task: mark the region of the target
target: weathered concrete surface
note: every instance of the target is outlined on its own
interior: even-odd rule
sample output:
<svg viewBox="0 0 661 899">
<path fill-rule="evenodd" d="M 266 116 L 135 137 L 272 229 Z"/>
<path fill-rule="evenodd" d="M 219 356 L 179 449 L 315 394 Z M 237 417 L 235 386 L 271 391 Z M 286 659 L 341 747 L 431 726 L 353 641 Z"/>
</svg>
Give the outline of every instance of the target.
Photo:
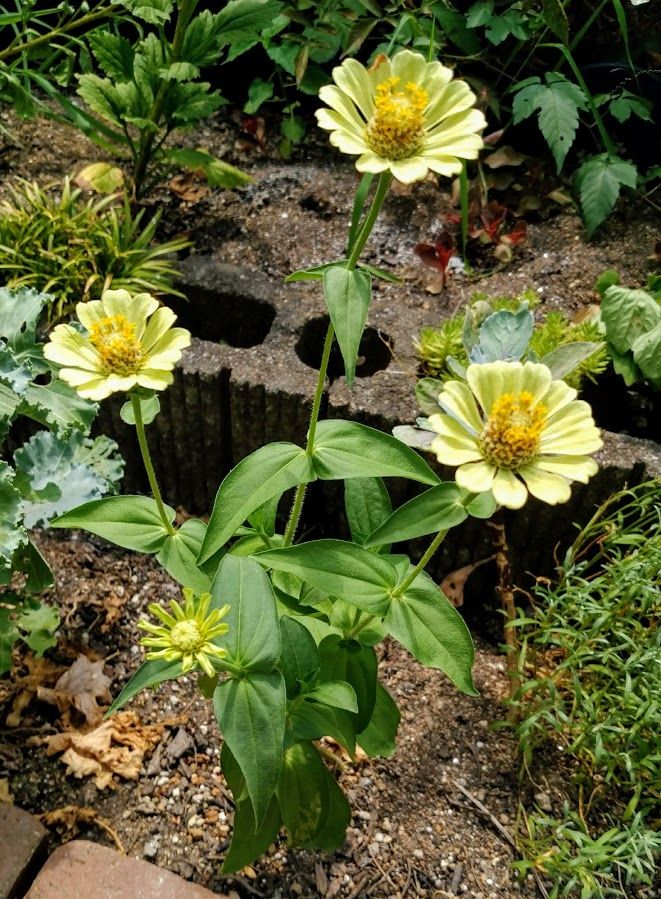
<svg viewBox="0 0 661 899">
<path fill-rule="evenodd" d="M 38 820 L 27 812 L 7 803 L 0 803 L 0 899 L 16 899 L 24 894 L 46 856 L 47 832 Z"/>
<path fill-rule="evenodd" d="M 75 840 L 60 847 L 51 855 L 34 882 L 25 899 L 108 899 L 226 899 L 228 898 L 186 881 L 177 875 L 144 861 L 123 855 L 112 849 L 84 840 Z"/>
</svg>

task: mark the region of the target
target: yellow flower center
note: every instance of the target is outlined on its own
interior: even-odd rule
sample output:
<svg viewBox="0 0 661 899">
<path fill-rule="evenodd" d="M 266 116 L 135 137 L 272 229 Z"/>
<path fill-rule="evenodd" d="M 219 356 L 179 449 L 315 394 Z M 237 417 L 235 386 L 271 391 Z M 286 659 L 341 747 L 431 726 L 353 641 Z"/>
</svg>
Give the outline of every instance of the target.
<svg viewBox="0 0 661 899">
<path fill-rule="evenodd" d="M 172 647 L 185 654 L 194 652 L 204 641 L 198 625 L 195 620 L 187 619 L 176 623 L 172 628 L 170 635 L 170 640 Z"/>
<path fill-rule="evenodd" d="M 401 78 L 395 76 L 387 79 L 376 87 L 374 102 L 374 112 L 367 124 L 366 135 L 367 143 L 373 151 L 383 158 L 391 160 L 400 160 L 413 156 L 422 145 L 425 138 L 424 113 L 429 101 L 429 95 L 425 90 L 413 82 L 408 82 L 403 89 L 397 90 Z"/>
<path fill-rule="evenodd" d="M 144 357 L 144 353 L 140 342 L 136 336 L 136 324 L 130 321 L 122 314 L 105 317 L 94 323 L 90 331 L 90 340 L 100 355 L 103 373 L 124 376 L 135 374 L 139 369 Z"/>
<path fill-rule="evenodd" d="M 487 422 L 479 438 L 479 447 L 486 461 L 498 467 L 513 470 L 531 461 L 539 452 L 540 438 L 546 419 L 547 409 L 540 403 L 535 404 L 534 396 L 526 390 L 518 394 L 504 394 L 494 403 Z"/>
</svg>

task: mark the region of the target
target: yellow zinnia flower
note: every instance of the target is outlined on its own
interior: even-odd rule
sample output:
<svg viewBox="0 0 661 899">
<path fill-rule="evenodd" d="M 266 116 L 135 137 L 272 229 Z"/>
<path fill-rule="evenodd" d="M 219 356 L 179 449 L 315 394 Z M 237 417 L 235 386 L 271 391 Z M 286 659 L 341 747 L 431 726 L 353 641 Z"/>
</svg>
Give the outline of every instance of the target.
<svg viewBox="0 0 661 899">
<path fill-rule="evenodd" d="M 165 389 L 173 380 L 172 369 L 181 356 L 181 350 L 190 345 L 190 333 L 182 328 L 171 328 L 177 317 L 168 307 L 160 307 L 156 299 L 146 293 L 132 296 L 126 290 L 106 290 L 100 300 L 76 304 L 77 317 L 87 331 L 86 337 L 68 323 L 56 326 L 43 350 L 47 359 L 62 366 L 58 375 L 83 397 L 99 401 L 118 391 L 128 391 L 137 386 L 155 390 Z"/>
<path fill-rule="evenodd" d="M 445 412 L 429 416 L 429 424 L 437 434 L 430 447 L 442 464 L 459 466 L 455 475 L 458 485 L 475 494 L 491 489 L 498 504 L 518 509 L 525 504 L 528 493 L 552 505 L 569 500 L 571 481 L 586 482 L 597 470 L 597 464 L 588 454 L 600 449 L 602 443 L 588 404 L 576 399 L 577 391 L 560 380 L 553 380 L 550 370 L 544 364 L 512 362 L 493 362 L 469 365 L 466 373 L 467 383 L 457 380 L 447 382 L 439 397 L 439 403 Z"/>
<path fill-rule="evenodd" d="M 427 62 L 422 55 L 405 49 L 368 70 L 355 59 L 347 59 L 331 73 L 336 84 L 322 87 L 318 96 L 329 108 L 318 109 L 316 115 L 319 126 L 331 132 L 330 142 L 344 153 L 359 156 L 355 167 L 361 172 L 379 173 L 390 170 L 395 178 L 404 183 L 424 179 L 430 170 L 448 177 L 461 171 L 461 159 L 475 159 L 483 145 L 479 132 L 486 126 L 483 113 L 474 108 L 476 97 L 464 81 L 453 79 L 452 70 L 437 62 Z"/>
<path fill-rule="evenodd" d="M 229 605 L 210 611 L 211 593 L 203 593 L 197 600 L 189 587 L 182 590 L 184 598 L 183 608 L 175 599 L 170 601 L 171 614 L 157 604 L 150 604 L 148 608 L 151 614 L 161 621 L 162 626 L 140 621 L 137 626 L 151 634 L 139 642 L 151 650 L 146 654 L 146 659 L 162 659 L 173 662 L 182 661 L 182 674 L 200 667 L 211 678 L 216 672 L 212 659 L 223 659 L 227 654 L 226 650 L 211 641 L 227 632 L 230 626 L 220 620 L 229 612 Z"/>
</svg>

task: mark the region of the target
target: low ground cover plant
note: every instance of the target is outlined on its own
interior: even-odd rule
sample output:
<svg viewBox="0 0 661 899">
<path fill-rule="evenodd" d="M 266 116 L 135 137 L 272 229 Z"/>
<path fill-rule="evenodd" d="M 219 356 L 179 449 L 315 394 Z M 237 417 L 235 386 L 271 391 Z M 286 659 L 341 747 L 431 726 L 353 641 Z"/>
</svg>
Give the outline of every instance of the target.
<svg viewBox="0 0 661 899">
<path fill-rule="evenodd" d="M 53 325 L 67 316 L 78 301 L 96 298 L 107 288 L 128 289 L 136 293 L 147 291 L 157 295 L 177 293 L 172 284 L 176 276 L 176 254 L 191 245 L 184 239 L 175 239 L 159 245 L 153 241 L 160 215 L 156 214 L 145 224 L 145 210 L 134 212 L 127 201 L 116 194 L 102 197 L 86 197 L 82 189 L 73 187 L 68 177 L 62 183 L 41 187 L 35 182 L 19 181 L 9 187 L 7 198 L 0 203 L 0 276 L 10 288 L 29 287 L 44 295 L 42 324 Z"/>
<path fill-rule="evenodd" d="M 559 745 L 566 759 L 577 802 L 554 817 L 536 812 L 527 819 L 528 836 L 521 841 L 522 872 L 534 867 L 553 883 L 552 896 L 627 897 L 634 883 L 651 883 L 661 842 L 656 829 L 659 797 L 659 732 L 661 724 L 658 620 L 661 608 L 661 483 L 658 479 L 614 495 L 584 527 L 564 559 L 555 582 L 537 585 L 532 612 L 516 622 L 523 645 L 523 681 L 515 702 L 522 718 L 517 730 L 525 768 L 534 779 L 536 757 Z"/>
</svg>

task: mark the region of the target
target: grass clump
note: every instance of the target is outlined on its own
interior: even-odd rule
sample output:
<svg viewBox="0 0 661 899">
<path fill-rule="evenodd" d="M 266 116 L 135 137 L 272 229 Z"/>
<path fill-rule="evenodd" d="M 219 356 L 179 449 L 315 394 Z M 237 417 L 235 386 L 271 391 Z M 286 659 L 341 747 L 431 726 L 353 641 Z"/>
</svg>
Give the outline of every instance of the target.
<svg viewBox="0 0 661 899">
<path fill-rule="evenodd" d="M 661 479 L 612 496 L 582 531 L 565 558 L 557 584 L 536 587 L 533 614 L 519 621 L 524 656 L 528 661 L 517 703 L 520 717 L 518 736 L 525 767 L 529 767 L 537 750 L 552 744 L 561 747 L 571 766 L 576 809 L 566 805 L 559 820 L 535 813 L 527 818 L 527 836 L 519 842 L 524 859 L 517 866 L 524 871 L 533 868 L 552 883 L 551 897 L 632 897 L 635 884 L 652 884 L 655 854 L 661 851 L 661 836 L 658 831 L 661 756 L 658 739 L 661 728 L 661 632 L 658 627 L 661 610 Z"/>
<path fill-rule="evenodd" d="M 181 238 L 160 245 L 153 242 L 158 222 L 158 215 L 143 225 L 143 209 L 134 215 L 127 201 L 118 206 L 116 196 L 84 199 L 81 189 L 72 188 L 69 178 L 65 178 L 62 184 L 53 183 L 43 188 L 34 182 L 20 181 L 9 189 L 7 199 L 0 203 L 0 276 L 10 288 L 29 287 L 52 296 L 52 302 L 46 310 L 43 324 L 51 326 L 68 314 L 77 302 L 98 299 L 106 288 L 125 289 L 132 293 L 177 294 L 172 285 L 178 271 L 171 255 L 191 245 Z"/>
</svg>

